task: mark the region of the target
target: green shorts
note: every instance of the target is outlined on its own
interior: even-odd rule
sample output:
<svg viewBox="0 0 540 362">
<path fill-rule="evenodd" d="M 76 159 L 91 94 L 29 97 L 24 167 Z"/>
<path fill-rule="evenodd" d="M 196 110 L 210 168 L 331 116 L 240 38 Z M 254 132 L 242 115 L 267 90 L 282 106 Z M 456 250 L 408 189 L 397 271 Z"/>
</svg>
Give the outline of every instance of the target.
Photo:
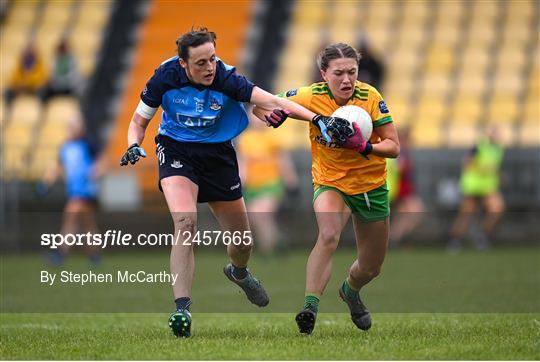
<svg viewBox="0 0 540 362">
<path fill-rule="evenodd" d="M 390 216 L 389 193 L 386 183 L 385 184 L 375 189 L 362 194 L 352 195 L 347 195 L 338 189 L 334 187 L 322 185 L 317 186 L 314 191 L 313 202 L 315 202 L 316 198 L 322 193 L 326 191 L 331 190 L 338 192 L 351 210 L 353 214 L 357 216 L 364 221 L 369 222 L 384 220 Z"/>
<path fill-rule="evenodd" d="M 248 203 L 258 198 L 265 196 L 269 196 L 278 199 L 282 198 L 283 192 L 283 186 L 280 181 L 276 181 L 257 187 L 246 187 L 244 191 L 244 196 L 246 203 Z"/>
</svg>

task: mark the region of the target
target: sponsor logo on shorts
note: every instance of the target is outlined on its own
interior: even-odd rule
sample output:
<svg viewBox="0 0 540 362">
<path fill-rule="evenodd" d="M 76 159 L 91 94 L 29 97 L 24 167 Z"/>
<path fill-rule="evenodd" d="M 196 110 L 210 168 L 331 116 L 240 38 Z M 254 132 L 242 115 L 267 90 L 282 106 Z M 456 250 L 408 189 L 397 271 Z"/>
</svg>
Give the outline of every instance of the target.
<svg viewBox="0 0 540 362">
<path fill-rule="evenodd" d="M 175 159 L 175 161 L 174 159 L 170 166 L 174 168 L 178 169 L 183 167 L 183 165 L 180 161 Z"/>
<path fill-rule="evenodd" d="M 238 182 L 238 183 L 230 187 L 230 189 L 231 191 L 239 188 L 240 186 L 240 182 Z"/>
<path fill-rule="evenodd" d="M 380 113 L 384 114 L 389 113 L 389 111 L 387 106 L 385 102 L 386 101 L 381 100 L 379 103 L 379 107 Z"/>
</svg>

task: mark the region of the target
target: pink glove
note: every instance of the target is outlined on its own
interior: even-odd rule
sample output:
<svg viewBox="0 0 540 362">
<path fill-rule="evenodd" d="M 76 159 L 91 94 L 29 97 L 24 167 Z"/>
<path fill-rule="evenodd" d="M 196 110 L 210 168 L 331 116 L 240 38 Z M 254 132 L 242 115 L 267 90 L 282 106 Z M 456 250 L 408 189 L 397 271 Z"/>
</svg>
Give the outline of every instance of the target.
<svg viewBox="0 0 540 362">
<path fill-rule="evenodd" d="M 354 134 L 350 137 L 347 140 L 344 145 L 345 148 L 352 149 L 358 152 L 358 153 L 362 153 L 366 150 L 368 142 L 364 140 L 364 138 L 361 130 L 358 124 L 357 123 L 353 123 Z"/>
<path fill-rule="evenodd" d="M 289 117 L 290 113 L 288 110 L 284 109 L 274 109 L 272 113 L 268 116 L 264 115 L 268 126 L 270 126 L 274 128 L 277 128 L 282 125 L 285 120 Z"/>
</svg>

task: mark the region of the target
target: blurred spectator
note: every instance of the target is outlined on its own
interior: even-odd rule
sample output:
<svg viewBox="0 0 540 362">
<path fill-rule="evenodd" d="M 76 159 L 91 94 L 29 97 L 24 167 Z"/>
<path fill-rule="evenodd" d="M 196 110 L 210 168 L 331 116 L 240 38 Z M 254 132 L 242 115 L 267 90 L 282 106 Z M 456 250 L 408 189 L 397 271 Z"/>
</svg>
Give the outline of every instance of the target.
<svg viewBox="0 0 540 362">
<path fill-rule="evenodd" d="M 410 153 L 411 149 L 410 140 L 410 128 L 406 127 L 401 127 L 399 131 L 400 149 L 400 154 L 396 160 L 389 159 L 388 176 L 392 206 L 392 220 L 390 232 L 390 242 L 391 246 L 410 246 L 410 240 L 407 238 L 411 233 L 420 223 L 422 219 L 424 210 L 424 204 L 416 192 L 414 182 L 414 168 L 412 159 Z M 407 241 L 407 245 L 403 244 Z"/>
<path fill-rule="evenodd" d="M 382 62 L 372 51 L 366 38 L 362 36 L 357 48 L 361 56 L 359 63 L 358 76 L 358 80 L 371 85 L 380 91 L 382 91 L 385 72 L 385 68 Z"/>
<path fill-rule="evenodd" d="M 67 200 L 64 210 L 61 232 L 63 235 L 89 232 L 94 233 L 98 232 L 98 227 L 95 218 L 95 213 L 97 209 L 98 185 L 98 178 L 105 173 L 105 158 L 97 158 L 95 150 L 86 135 L 84 124 L 77 117 L 68 123 L 68 139 L 60 148 L 58 160 L 45 176 L 44 181 L 39 184 L 37 190 L 42 196 L 46 194 L 50 188 L 63 173 L 65 181 Z M 62 245 L 50 254 L 50 261 L 54 264 L 61 265 L 69 251 L 69 246 Z M 96 264 L 100 262 L 100 248 L 96 246 L 86 246 L 88 255 L 92 263 Z"/>
<path fill-rule="evenodd" d="M 245 199 L 247 208 L 260 250 L 264 254 L 271 254 L 278 247 L 286 247 L 278 244 L 280 237 L 276 219 L 276 212 L 282 197 L 294 197 L 298 192 L 298 180 L 296 171 L 289 153 L 284 150 L 280 141 L 278 133 L 273 129 L 268 129 L 264 123 L 250 113 L 250 127 L 240 137 L 238 141 L 240 173 L 243 181 Z"/>
<path fill-rule="evenodd" d="M 6 0 L 0 0 L 0 24 L 3 26 L 9 12 L 11 5 L 10 1 Z"/>
<path fill-rule="evenodd" d="M 6 110 L 6 120 L 9 119 L 10 112 L 12 103 L 16 96 L 23 94 L 28 94 L 37 95 L 40 90 L 46 81 L 46 71 L 43 60 L 38 51 L 33 40 L 30 40 L 27 44 L 22 53 L 11 77 L 8 87 L 5 92 Z"/>
<path fill-rule="evenodd" d="M 468 230 L 469 224 L 479 204 L 485 208 L 485 216 L 481 231 L 473 239 L 475 247 L 480 250 L 487 249 L 490 245 L 489 237 L 504 210 L 504 200 L 499 190 L 500 170 L 504 152 L 503 148 L 498 143 L 498 133 L 496 127 L 492 127 L 487 130 L 486 134 L 469 153 L 465 160 L 463 170 L 460 181 L 460 185 L 463 196 L 458 215 L 454 223 L 451 233 L 451 240 L 447 247 L 451 251 L 458 251 L 462 246 L 462 239 Z"/>
<path fill-rule="evenodd" d="M 50 78 L 45 86 L 40 91 L 40 97 L 45 104 L 50 98 L 61 95 L 65 95 L 77 97 L 79 96 L 82 88 L 82 82 L 79 71 L 77 62 L 75 57 L 72 53 L 67 38 L 63 38 L 57 46 L 54 62 L 50 76 Z"/>
</svg>

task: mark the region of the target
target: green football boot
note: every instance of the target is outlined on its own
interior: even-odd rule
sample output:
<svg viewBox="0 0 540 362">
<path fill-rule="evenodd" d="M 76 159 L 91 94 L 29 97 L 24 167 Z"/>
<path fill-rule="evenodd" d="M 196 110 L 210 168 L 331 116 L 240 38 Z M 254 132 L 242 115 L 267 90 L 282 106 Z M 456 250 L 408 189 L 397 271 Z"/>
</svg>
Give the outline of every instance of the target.
<svg viewBox="0 0 540 362">
<path fill-rule="evenodd" d="M 181 310 L 177 310 L 169 317 L 168 324 L 172 331 L 173 335 L 180 338 L 186 338 L 190 337 L 191 333 L 191 326 L 192 322 L 191 315 L 189 311 L 185 309 Z"/>
</svg>

